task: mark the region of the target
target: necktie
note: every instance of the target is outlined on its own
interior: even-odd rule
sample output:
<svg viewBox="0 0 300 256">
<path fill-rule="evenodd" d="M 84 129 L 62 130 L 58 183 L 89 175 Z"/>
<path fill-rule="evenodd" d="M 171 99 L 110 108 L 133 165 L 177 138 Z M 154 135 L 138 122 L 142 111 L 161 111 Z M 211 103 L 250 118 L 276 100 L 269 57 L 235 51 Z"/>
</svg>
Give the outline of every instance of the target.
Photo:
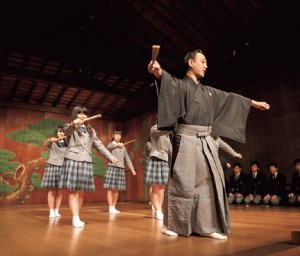
<svg viewBox="0 0 300 256">
<path fill-rule="evenodd" d="M 64 147 L 64 143 L 65 144 L 63 140 L 60 140 L 56 142 L 57 146 L 60 147 Z"/>
<path fill-rule="evenodd" d="M 235 175 L 235 180 L 238 180 L 239 176 L 237 175 Z"/>
<path fill-rule="evenodd" d="M 253 179 L 256 179 L 256 175 L 254 173 L 253 175 Z"/>
<path fill-rule="evenodd" d="M 79 128 L 80 132 L 85 133 L 87 132 L 87 130 L 85 126 L 80 126 Z"/>
</svg>

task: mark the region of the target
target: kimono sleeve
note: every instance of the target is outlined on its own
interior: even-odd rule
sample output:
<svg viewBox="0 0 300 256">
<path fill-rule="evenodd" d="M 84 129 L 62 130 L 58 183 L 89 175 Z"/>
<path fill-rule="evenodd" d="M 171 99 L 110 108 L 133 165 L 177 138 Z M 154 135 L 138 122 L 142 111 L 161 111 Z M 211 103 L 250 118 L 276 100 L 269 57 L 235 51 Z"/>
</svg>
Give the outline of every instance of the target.
<svg viewBox="0 0 300 256">
<path fill-rule="evenodd" d="M 163 70 L 160 82 L 158 97 L 158 130 L 174 130 L 176 126 L 178 117 L 180 109 L 179 102 L 179 79 L 171 76 L 170 74 Z"/>
<path fill-rule="evenodd" d="M 229 138 L 242 143 L 246 142 L 245 132 L 246 130 L 246 123 L 251 106 L 251 101 L 250 99 L 234 93 L 229 93 L 218 90 L 213 88 L 214 106 L 214 114 L 212 128 L 212 134 Z"/>
</svg>

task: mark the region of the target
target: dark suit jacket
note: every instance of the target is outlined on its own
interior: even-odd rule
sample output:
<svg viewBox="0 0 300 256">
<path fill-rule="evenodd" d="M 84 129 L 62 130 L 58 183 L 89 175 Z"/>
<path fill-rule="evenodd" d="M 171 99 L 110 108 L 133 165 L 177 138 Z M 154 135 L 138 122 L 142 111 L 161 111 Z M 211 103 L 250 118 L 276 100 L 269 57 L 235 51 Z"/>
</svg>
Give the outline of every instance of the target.
<svg viewBox="0 0 300 256">
<path fill-rule="evenodd" d="M 267 193 L 271 195 L 277 195 L 282 197 L 283 198 L 287 197 L 286 196 L 286 192 L 285 188 L 286 182 L 286 177 L 284 174 L 280 173 L 278 173 L 276 178 L 274 180 L 271 174 L 268 178 L 268 180 Z"/>
<path fill-rule="evenodd" d="M 267 180 L 266 176 L 262 173 L 261 172 L 257 172 L 256 177 L 254 180 L 252 172 L 247 175 L 247 195 L 252 194 L 252 195 L 257 194 L 261 195 L 263 198 L 266 194 L 267 188 Z"/>
<path fill-rule="evenodd" d="M 246 181 L 247 175 L 243 173 L 240 173 L 238 180 L 235 180 L 235 174 L 232 174 L 229 179 L 229 193 L 234 193 L 232 194 L 239 193 L 245 196 L 246 194 L 246 190 L 247 186 L 246 185 Z"/>
<path fill-rule="evenodd" d="M 299 194 L 300 192 L 300 178 L 298 170 L 296 173 L 295 171 L 292 175 L 291 193 L 294 193 Z"/>
</svg>

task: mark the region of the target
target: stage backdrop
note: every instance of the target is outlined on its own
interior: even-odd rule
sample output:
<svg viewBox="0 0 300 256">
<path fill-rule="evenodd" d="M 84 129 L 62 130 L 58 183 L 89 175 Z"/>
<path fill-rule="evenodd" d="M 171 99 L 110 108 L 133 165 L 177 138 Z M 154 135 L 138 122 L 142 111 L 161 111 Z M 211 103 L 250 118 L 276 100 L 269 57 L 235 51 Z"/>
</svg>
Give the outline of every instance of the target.
<svg viewBox="0 0 300 256">
<path fill-rule="evenodd" d="M 0 114 L 2 117 L 2 121 L 0 125 L 0 131 L 2 135 L 0 138 L 0 205 L 27 204 L 47 203 L 47 189 L 42 189 L 41 184 L 48 157 L 48 148 L 43 145 L 43 141 L 52 135 L 57 125 L 63 125 L 70 122 L 70 115 L 45 112 L 43 111 L 0 106 Z M 135 139 L 133 143 L 126 145 L 126 147 L 137 173 L 134 177 L 126 166 L 127 191 L 120 193 L 120 201 L 143 201 L 148 200 L 149 194 L 148 189 L 143 183 L 144 165 L 146 158 L 145 142 L 148 140 L 150 127 L 154 121 L 154 113 L 147 113 L 137 118 L 126 123 L 121 123 L 97 119 L 90 121 L 91 125 L 96 131 L 99 138 L 105 146 L 112 140 L 112 130 L 116 128 L 123 130 L 123 142 Z M 93 148 L 93 166 L 96 191 L 85 193 L 85 202 L 89 202 L 106 201 L 106 191 L 103 187 L 103 180 L 105 172 L 107 168 L 108 161 Z M 63 202 L 68 202 L 68 192 L 66 189 L 63 193 Z"/>
</svg>

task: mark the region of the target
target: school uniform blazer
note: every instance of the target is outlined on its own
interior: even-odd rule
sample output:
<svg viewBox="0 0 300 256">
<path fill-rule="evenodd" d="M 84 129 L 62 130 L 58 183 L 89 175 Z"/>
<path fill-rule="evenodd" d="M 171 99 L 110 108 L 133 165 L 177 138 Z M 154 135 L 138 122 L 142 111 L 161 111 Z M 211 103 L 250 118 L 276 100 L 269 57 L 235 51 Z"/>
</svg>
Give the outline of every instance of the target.
<svg viewBox="0 0 300 256">
<path fill-rule="evenodd" d="M 298 171 L 297 171 L 293 173 L 292 176 L 291 192 L 297 194 L 299 194 L 300 192 L 300 175 Z"/>
<path fill-rule="evenodd" d="M 256 177 L 257 178 L 253 179 L 253 175 L 251 171 L 247 176 L 247 194 L 253 194 L 251 195 L 257 194 L 261 195 L 263 198 L 266 194 L 267 186 L 267 180 L 266 176 L 262 173 L 261 172 L 257 172 Z"/>
<path fill-rule="evenodd" d="M 125 147 L 126 146 L 121 147 L 121 148 L 116 145 L 117 143 L 114 141 L 107 145 L 107 148 L 111 153 L 117 160 L 118 161 L 114 163 L 110 163 L 107 165 L 121 168 L 125 169 L 125 161 L 131 172 L 133 172 L 135 171 L 133 165 Z"/>
<path fill-rule="evenodd" d="M 232 194 L 239 193 L 245 196 L 247 187 L 246 184 L 247 175 L 241 172 L 239 175 L 239 177 L 236 181 L 235 178 L 235 174 L 232 174 L 229 179 L 229 193 L 234 193 Z"/>
<path fill-rule="evenodd" d="M 268 188 L 267 193 L 271 195 L 275 195 L 280 196 L 283 198 L 285 198 L 286 194 L 286 188 L 285 190 L 286 180 L 286 176 L 282 173 L 277 173 L 277 175 L 275 179 L 272 178 L 272 176 L 271 174 L 268 178 Z"/>
<path fill-rule="evenodd" d="M 45 145 L 49 148 L 49 157 L 47 163 L 52 164 L 50 165 L 61 166 L 63 165 L 64 158 L 64 155 L 66 151 L 66 147 L 58 147 L 56 143 L 54 142 L 50 142 L 50 138 L 46 141 Z"/>
<path fill-rule="evenodd" d="M 146 149 L 147 156 L 148 155 L 149 155 L 151 151 L 152 145 L 150 141 L 147 141 L 145 145 Z"/>
<path fill-rule="evenodd" d="M 92 129 L 92 135 L 91 138 L 88 132 L 84 133 L 78 132 L 76 127 L 71 124 L 66 124 L 64 127 L 65 134 L 68 138 L 68 146 L 64 157 L 71 160 L 80 161 L 92 162 L 92 156 L 91 149 L 93 145 L 98 152 L 110 161 L 112 161 L 113 157 L 112 155 L 106 148 L 103 144 L 97 137 L 97 135 L 94 129 Z"/>
<path fill-rule="evenodd" d="M 236 157 L 237 153 L 234 149 L 230 146 L 218 136 L 217 138 L 213 140 L 216 146 L 217 152 L 219 149 L 227 153 L 233 157 Z"/>
<path fill-rule="evenodd" d="M 170 162 L 172 154 L 172 147 L 171 142 L 168 136 L 167 135 L 172 133 L 172 131 L 160 130 L 157 129 L 157 125 L 153 125 L 150 130 L 151 146 L 150 157 L 154 156 L 164 161 L 169 162 Z"/>
</svg>

